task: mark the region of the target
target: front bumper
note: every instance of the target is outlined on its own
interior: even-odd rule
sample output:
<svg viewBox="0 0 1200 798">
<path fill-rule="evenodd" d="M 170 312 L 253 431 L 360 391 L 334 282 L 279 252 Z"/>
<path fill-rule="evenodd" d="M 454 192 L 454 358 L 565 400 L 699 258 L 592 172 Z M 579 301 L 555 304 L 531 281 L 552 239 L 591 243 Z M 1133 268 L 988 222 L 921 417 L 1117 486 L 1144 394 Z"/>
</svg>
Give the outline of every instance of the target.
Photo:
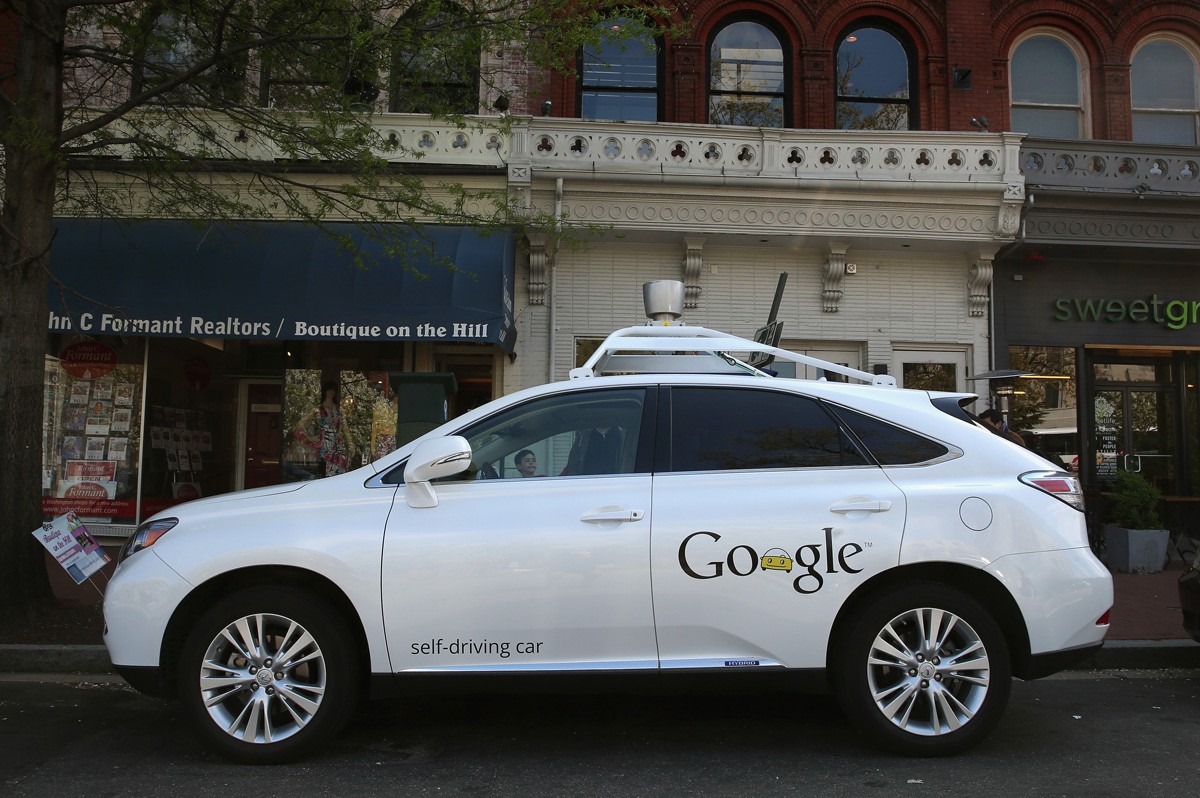
<svg viewBox="0 0 1200 798">
<path fill-rule="evenodd" d="M 163 637 L 172 614 L 193 587 L 149 549 L 134 555 L 120 565 L 107 586 L 104 599 L 105 643 L 114 667 L 159 668 Z"/>
</svg>

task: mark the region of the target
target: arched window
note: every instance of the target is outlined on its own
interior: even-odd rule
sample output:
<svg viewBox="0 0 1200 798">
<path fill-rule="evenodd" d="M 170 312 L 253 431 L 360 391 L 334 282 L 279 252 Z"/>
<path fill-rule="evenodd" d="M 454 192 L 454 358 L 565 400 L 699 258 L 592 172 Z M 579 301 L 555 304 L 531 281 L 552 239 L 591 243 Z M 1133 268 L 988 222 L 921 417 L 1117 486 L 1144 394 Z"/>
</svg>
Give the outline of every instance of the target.
<svg viewBox="0 0 1200 798">
<path fill-rule="evenodd" d="M 892 33 L 879 27 L 863 26 L 851 30 L 839 40 L 836 52 L 836 88 L 835 127 L 839 129 L 878 130 L 906 130 L 918 128 L 911 90 L 912 80 L 911 60 L 905 45 Z"/>
<path fill-rule="evenodd" d="M 134 30 L 136 56 L 132 64 L 131 89 L 135 95 L 155 88 L 196 67 L 198 63 L 211 57 L 214 48 L 208 43 L 215 38 L 224 40 L 227 45 L 238 33 L 237 19 L 223 21 L 222 37 L 215 36 L 222 23 L 201 13 L 187 15 L 168 10 L 164 4 L 157 4 L 149 9 Z M 247 58 L 242 52 L 234 56 L 220 57 L 216 63 L 179 86 L 154 98 L 153 102 L 209 105 L 219 105 L 240 100 L 243 93 Z"/>
<path fill-rule="evenodd" d="M 1082 59 L 1078 49 L 1059 36 L 1043 33 L 1024 38 L 1015 48 L 1010 58 L 1011 130 L 1036 136 L 1077 140 L 1084 135 L 1085 108 L 1082 100 L 1086 95 Z"/>
<path fill-rule="evenodd" d="M 473 114 L 479 111 L 480 48 L 474 25 L 467 24 L 467 13 L 457 6 L 441 3 L 420 4 L 401 18 L 396 24 L 395 33 L 399 42 L 394 52 L 389 84 L 389 110 L 393 112 Z"/>
<path fill-rule="evenodd" d="M 651 32 L 623 17 L 602 22 L 596 26 L 601 37 L 600 42 L 581 48 L 579 79 L 581 117 L 587 119 L 634 121 L 657 121 L 659 105 L 659 70 L 658 47 Z"/>
<path fill-rule="evenodd" d="M 1178 41 L 1166 38 L 1156 38 L 1143 43 L 1134 54 L 1131 67 L 1132 137 L 1134 141 L 1147 143 L 1197 145 L 1197 123 L 1200 107 L 1197 97 L 1197 62 L 1193 52 Z"/>
<path fill-rule="evenodd" d="M 294 8 L 276 11 L 269 19 L 266 30 L 277 31 L 280 37 L 261 48 L 259 100 L 262 105 L 290 109 L 301 109 L 317 103 L 332 105 L 345 102 L 351 109 L 366 110 L 380 94 L 381 64 L 374 42 L 374 24 L 368 16 L 356 18 L 317 4 L 302 13 Z M 308 41 L 295 41 L 301 35 L 312 38 Z"/>
<path fill-rule="evenodd" d="M 787 85 L 785 51 L 778 36 L 764 25 L 753 21 L 744 20 L 731 23 L 720 29 L 713 38 L 709 50 L 709 123 L 761 127 L 785 127 L 789 122 L 785 100 Z"/>
</svg>

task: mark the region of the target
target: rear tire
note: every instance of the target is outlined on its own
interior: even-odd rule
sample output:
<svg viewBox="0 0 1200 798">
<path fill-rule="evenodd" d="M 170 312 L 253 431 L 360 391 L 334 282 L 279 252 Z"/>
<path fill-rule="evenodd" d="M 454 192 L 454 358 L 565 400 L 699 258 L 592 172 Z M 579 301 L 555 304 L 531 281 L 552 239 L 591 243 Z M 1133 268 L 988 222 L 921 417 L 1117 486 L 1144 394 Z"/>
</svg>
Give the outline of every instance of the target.
<svg viewBox="0 0 1200 798">
<path fill-rule="evenodd" d="M 1003 714 L 1011 689 L 1011 665 L 1007 643 L 994 619 L 976 600 L 956 589 L 939 583 L 918 583 L 892 588 L 868 601 L 839 640 L 833 674 L 838 700 L 849 719 L 879 746 L 910 756 L 941 756 L 957 754 L 979 743 L 991 732 Z"/>
<path fill-rule="evenodd" d="M 184 711 L 207 744 L 229 759 L 250 764 L 273 764 L 299 758 L 330 738 L 345 725 L 354 710 L 359 690 L 358 656 L 353 640 L 345 630 L 345 620 L 325 602 L 312 595 L 293 588 L 251 588 L 222 599 L 199 619 L 181 649 L 178 673 L 179 694 Z"/>
</svg>

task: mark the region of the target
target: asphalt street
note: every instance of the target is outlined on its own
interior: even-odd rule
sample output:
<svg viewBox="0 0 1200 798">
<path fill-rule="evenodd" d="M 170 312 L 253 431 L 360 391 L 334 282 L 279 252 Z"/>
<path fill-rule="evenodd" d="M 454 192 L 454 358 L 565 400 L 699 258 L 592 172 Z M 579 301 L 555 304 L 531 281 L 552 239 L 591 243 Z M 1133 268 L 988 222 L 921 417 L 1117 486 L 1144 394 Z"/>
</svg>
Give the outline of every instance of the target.
<svg viewBox="0 0 1200 798">
<path fill-rule="evenodd" d="M 1195 796 L 1200 748 L 1200 671 L 1190 670 L 1073 672 L 1033 683 L 1016 683 L 1008 711 L 994 735 L 970 753 L 950 759 L 913 760 L 880 753 L 860 741 L 828 697 L 734 694 L 654 697 L 504 696 L 364 704 L 349 728 L 321 754 L 299 764 L 251 768 L 227 763 L 200 748 L 173 704 L 141 696 L 111 677 L 0 676 L 0 793 L 8 798 L 43 796 L 307 796 L 591 796 L 964 796 Z"/>
</svg>

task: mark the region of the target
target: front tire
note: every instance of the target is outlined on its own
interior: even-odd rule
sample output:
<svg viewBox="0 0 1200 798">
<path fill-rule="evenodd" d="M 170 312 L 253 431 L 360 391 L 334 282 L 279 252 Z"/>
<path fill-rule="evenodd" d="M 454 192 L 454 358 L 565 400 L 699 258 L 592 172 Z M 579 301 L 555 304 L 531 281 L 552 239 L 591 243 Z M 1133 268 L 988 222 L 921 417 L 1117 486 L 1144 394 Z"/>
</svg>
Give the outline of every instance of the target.
<svg viewBox="0 0 1200 798">
<path fill-rule="evenodd" d="M 345 630 L 345 621 L 324 601 L 294 588 L 251 588 L 222 599 L 199 619 L 181 649 L 178 677 L 182 707 L 207 744 L 229 759 L 250 764 L 273 764 L 298 758 L 333 736 L 348 720 L 357 701 L 359 676 L 354 642 Z"/>
<path fill-rule="evenodd" d="M 959 590 L 938 583 L 918 583 L 891 589 L 867 602 L 841 638 L 833 675 L 839 702 L 849 719 L 876 743 L 892 751 L 912 756 L 940 756 L 957 754 L 981 742 L 996 725 L 1004 711 L 1011 689 L 1011 664 L 1006 639 L 991 616 L 978 602 Z"/>
</svg>

